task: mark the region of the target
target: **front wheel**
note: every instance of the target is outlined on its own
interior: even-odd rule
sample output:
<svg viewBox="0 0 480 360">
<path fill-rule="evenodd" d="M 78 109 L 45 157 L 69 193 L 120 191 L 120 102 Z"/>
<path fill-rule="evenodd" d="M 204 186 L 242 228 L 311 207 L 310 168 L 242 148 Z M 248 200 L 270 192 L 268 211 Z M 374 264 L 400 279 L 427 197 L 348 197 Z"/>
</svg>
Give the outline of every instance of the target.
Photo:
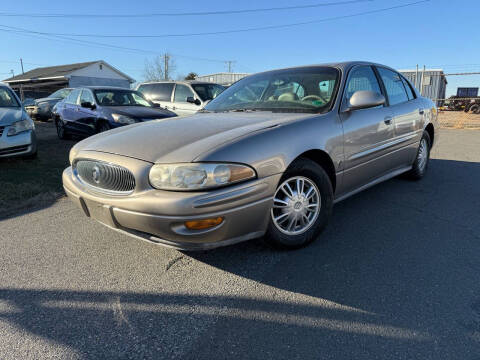
<svg viewBox="0 0 480 360">
<path fill-rule="evenodd" d="M 321 166 L 309 159 L 298 159 L 290 166 L 284 174 L 276 190 L 271 208 L 269 225 L 265 239 L 267 243 L 278 247 L 292 249 L 302 247 L 315 240 L 326 225 L 331 214 L 333 203 L 333 191 L 331 182 L 325 171 Z"/>
<path fill-rule="evenodd" d="M 430 155 L 431 141 L 429 134 L 425 131 L 420 142 L 416 157 L 412 166 L 412 169 L 406 174 L 413 180 L 418 180 L 424 177 L 427 169 Z"/>
<path fill-rule="evenodd" d="M 104 132 L 110 130 L 111 128 L 108 122 L 104 121 L 102 121 L 98 126 L 98 133 Z"/>
</svg>

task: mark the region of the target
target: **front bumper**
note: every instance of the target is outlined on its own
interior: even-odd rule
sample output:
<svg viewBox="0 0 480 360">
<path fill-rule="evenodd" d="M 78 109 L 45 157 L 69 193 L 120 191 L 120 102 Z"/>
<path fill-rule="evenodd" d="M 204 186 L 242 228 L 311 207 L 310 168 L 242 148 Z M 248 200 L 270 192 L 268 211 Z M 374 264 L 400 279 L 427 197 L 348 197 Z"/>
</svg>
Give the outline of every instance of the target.
<svg viewBox="0 0 480 360">
<path fill-rule="evenodd" d="M 52 107 L 48 106 L 42 106 L 40 107 L 35 105 L 35 106 L 26 107 L 26 110 L 28 114 L 31 118 L 40 119 L 47 119 L 51 118 L 52 114 Z"/>
<path fill-rule="evenodd" d="M 273 195 L 281 174 L 207 192 L 175 192 L 150 189 L 135 190 L 132 194 L 124 196 L 115 196 L 99 193 L 86 186 L 80 181 L 69 166 L 63 173 L 63 185 L 68 196 L 88 216 L 113 229 L 143 240 L 182 250 L 202 250 L 224 246 L 262 236 L 265 232 L 268 224 Z M 205 230 L 189 230 L 183 225 L 187 221 L 213 218 L 222 216 L 225 220 L 218 226 Z"/>
<path fill-rule="evenodd" d="M 37 143 L 36 134 L 34 130 L 29 130 L 18 134 L 13 136 L 7 136 L 8 131 L 9 127 L 7 125 L 3 130 L 3 132 L 0 136 L 0 158 L 20 156 L 26 156 L 34 154 L 37 150 Z"/>
</svg>

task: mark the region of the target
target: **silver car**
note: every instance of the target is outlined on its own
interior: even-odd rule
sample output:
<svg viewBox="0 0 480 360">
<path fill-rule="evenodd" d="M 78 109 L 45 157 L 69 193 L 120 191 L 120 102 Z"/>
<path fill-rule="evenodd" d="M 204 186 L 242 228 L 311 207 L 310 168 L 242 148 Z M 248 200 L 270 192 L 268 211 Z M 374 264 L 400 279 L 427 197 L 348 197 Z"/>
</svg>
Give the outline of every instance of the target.
<svg viewBox="0 0 480 360">
<path fill-rule="evenodd" d="M 31 158 L 36 156 L 37 152 L 37 144 L 34 123 L 25 110 L 19 98 L 10 87 L 4 84 L 0 84 L 0 158 L 20 156 Z"/>
<path fill-rule="evenodd" d="M 161 81 L 141 83 L 135 89 L 139 91 L 148 99 L 164 108 L 172 111 L 179 116 L 192 115 L 201 109 L 210 101 L 218 96 L 225 88 L 224 86 L 217 84 L 192 80 L 193 81 L 170 81 Z"/>
<path fill-rule="evenodd" d="M 362 190 L 403 173 L 414 179 L 421 179 L 426 173 L 431 147 L 438 137 L 435 131 L 437 111 L 431 100 L 422 97 L 403 75 L 386 66 L 364 62 L 347 62 L 269 71 L 244 78 L 226 90 L 195 115 L 132 125 L 94 136 L 77 144 L 70 152 L 71 166 L 63 172 L 63 182 L 66 193 L 87 215 L 111 228 L 138 238 L 180 249 L 191 250 L 213 248 L 263 236 L 268 243 L 285 248 L 301 247 L 316 239 L 327 223 L 334 204 Z"/>
</svg>

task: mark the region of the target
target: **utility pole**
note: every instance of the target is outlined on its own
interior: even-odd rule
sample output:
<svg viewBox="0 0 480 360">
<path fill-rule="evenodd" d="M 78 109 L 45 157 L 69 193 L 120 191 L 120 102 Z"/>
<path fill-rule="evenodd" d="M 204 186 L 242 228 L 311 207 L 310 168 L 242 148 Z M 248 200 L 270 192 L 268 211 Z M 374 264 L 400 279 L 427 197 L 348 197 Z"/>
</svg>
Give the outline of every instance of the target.
<svg viewBox="0 0 480 360">
<path fill-rule="evenodd" d="M 415 82 L 414 86 L 416 86 L 414 87 L 418 89 L 418 81 L 419 67 L 417 63 L 416 68 Z"/>
<path fill-rule="evenodd" d="M 424 90 L 423 92 L 424 79 L 426 68 L 426 67 L 424 64 L 421 76 L 420 91 L 420 95 L 423 96 Z"/>
<path fill-rule="evenodd" d="M 166 52 L 164 55 L 164 79 L 167 80 L 168 80 L 168 70 L 169 56 Z"/>
<path fill-rule="evenodd" d="M 20 61 L 22 72 L 22 74 L 24 74 L 24 70 L 22 57 L 21 59 L 20 57 Z"/>
<path fill-rule="evenodd" d="M 13 78 L 15 76 L 13 68 L 11 71 L 10 69 L 10 72 L 12 75 Z"/>
<path fill-rule="evenodd" d="M 228 72 L 231 73 L 232 71 L 232 66 L 235 62 L 236 61 L 228 60 L 230 61 L 225 61 L 225 64 L 226 62 L 228 68 Z"/>
</svg>

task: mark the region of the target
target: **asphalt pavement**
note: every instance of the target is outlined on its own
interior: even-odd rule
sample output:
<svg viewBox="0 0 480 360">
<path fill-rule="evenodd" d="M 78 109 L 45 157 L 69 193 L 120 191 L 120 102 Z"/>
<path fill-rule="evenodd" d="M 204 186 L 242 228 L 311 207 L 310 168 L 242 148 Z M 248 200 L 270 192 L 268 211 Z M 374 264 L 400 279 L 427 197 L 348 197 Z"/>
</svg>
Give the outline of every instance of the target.
<svg viewBox="0 0 480 360">
<path fill-rule="evenodd" d="M 447 359 L 480 360 L 480 130 L 443 130 L 432 156 L 427 176 L 422 181 L 413 182 L 399 178 L 388 181 L 335 205 L 331 222 L 321 237 L 307 248 L 291 252 L 272 250 L 256 240 L 230 247 L 199 253 L 184 253 L 133 239 L 108 229 L 86 217 L 65 198 L 41 210 L 26 212 L 0 221 L 0 359 L 171 359 Z"/>
</svg>

